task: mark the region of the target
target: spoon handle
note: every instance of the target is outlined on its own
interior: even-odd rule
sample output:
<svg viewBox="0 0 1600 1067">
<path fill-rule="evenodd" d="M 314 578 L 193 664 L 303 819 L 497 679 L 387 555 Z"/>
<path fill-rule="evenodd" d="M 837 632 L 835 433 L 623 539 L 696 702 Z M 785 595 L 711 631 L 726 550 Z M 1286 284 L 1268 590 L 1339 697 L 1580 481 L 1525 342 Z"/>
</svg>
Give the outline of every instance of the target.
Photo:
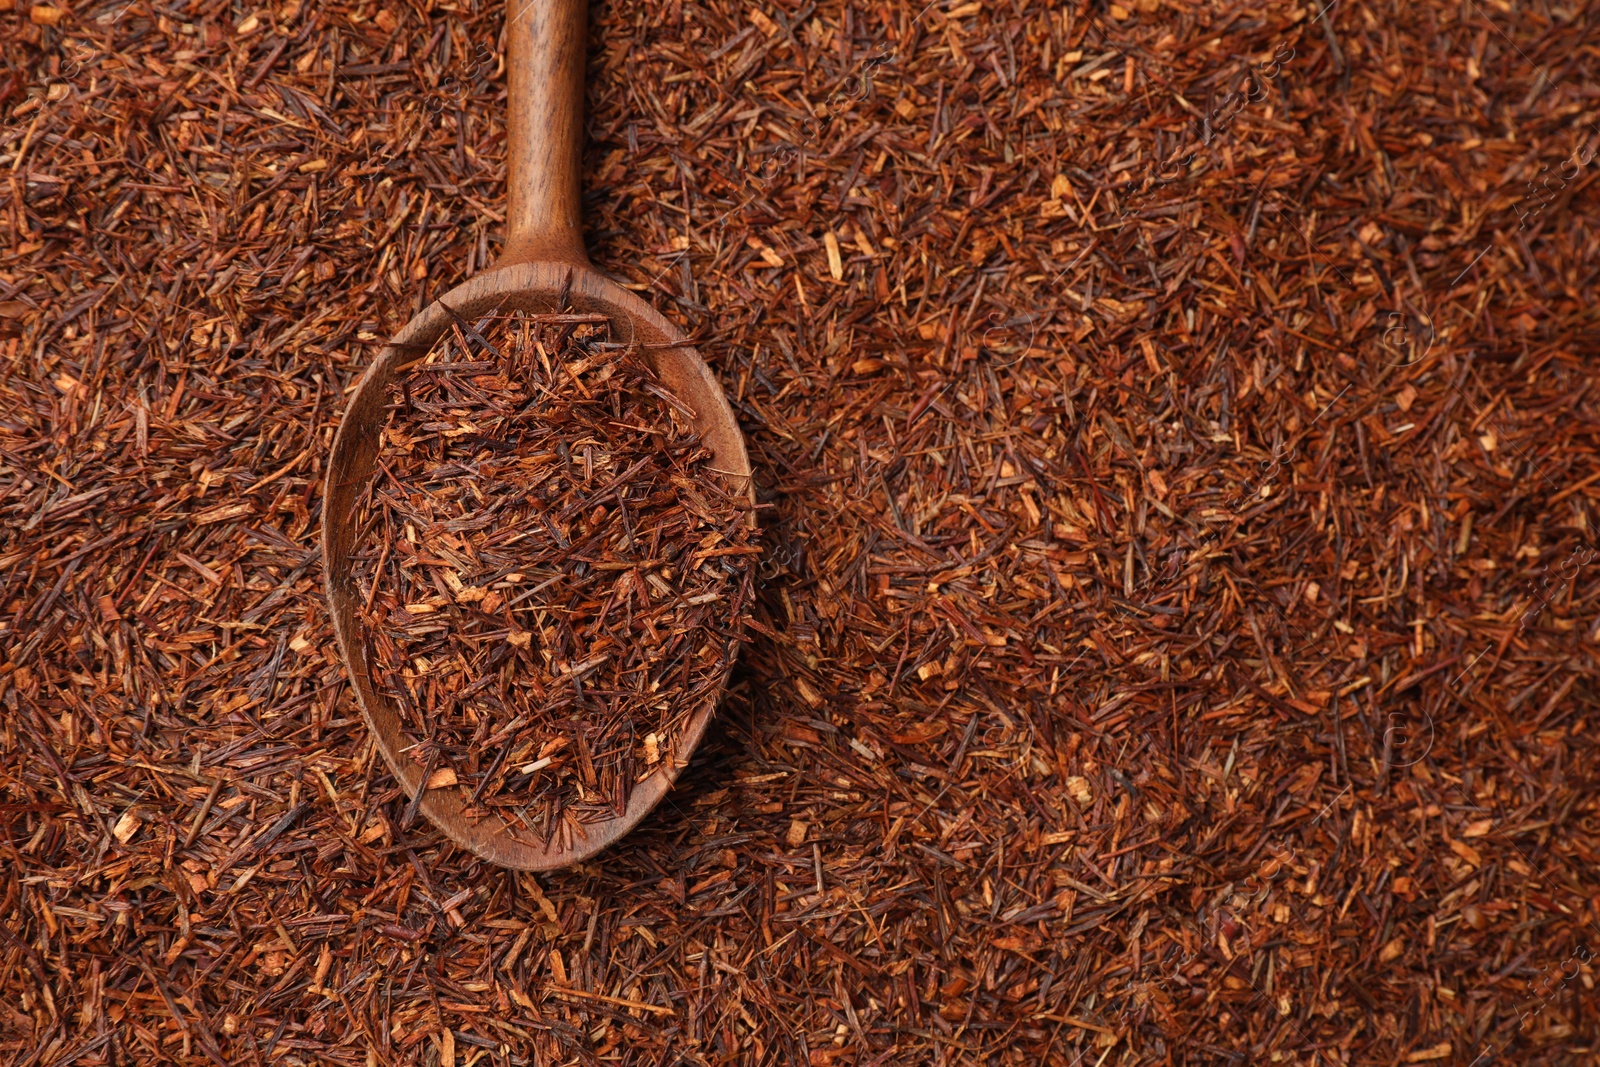
<svg viewBox="0 0 1600 1067">
<path fill-rule="evenodd" d="M 533 261 L 553 261 L 585 266 L 589 264 L 582 237 L 580 168 L 583 137 L 584 76 L 587 40 L 587 0 L 508 0 L 508 198 L 506 246 L 497 266 Z"/>
</svg>

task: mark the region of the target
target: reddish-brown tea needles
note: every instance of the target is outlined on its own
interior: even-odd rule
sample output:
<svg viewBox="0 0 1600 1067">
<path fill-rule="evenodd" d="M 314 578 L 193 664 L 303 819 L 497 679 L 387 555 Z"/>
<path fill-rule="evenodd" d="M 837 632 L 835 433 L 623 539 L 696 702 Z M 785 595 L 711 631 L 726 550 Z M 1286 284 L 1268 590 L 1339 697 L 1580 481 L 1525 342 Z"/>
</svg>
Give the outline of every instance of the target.
<svg viewBox="0 0 1600 1067">
<path fill-rule="evenodd" d="M 608 341 L 602 316 L 514 314 L 454 326 L 420 364 L 394 385 L 377 478 L 361 517 L 367 544 L 356 566 L 365 590 L 374 686 L 397 706 L 414 739 L 410 752 L 434 787 L 461 784 L 482 807 L 500 807 L 545 840 L 565 814 L 582 823 L 621 814 L 633 785 L 674 755 L 678 736 L 693 711 L 715 696 L 736 651 L 751 592 L 752 545 L 747 504 L 722 489 L 677 402 L 637 352 Z"/>
</svg>

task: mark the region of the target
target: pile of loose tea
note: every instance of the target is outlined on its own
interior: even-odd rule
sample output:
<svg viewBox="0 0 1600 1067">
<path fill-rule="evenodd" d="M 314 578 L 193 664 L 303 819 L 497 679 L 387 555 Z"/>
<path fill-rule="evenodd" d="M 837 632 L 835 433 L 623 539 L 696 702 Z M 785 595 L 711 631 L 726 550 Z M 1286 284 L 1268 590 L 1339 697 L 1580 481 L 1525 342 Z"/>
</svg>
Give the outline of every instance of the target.
<svg viewBox="0 0 1600 1067">
<path fill-rule="evenodd" d="M 410 753 L 433 787 L 462 784 L 480 808 L 497 808 L 545 842 L 566 818 L 579 823 L 614 817 L 625 809 L 631 788 L 670 758 L 691 715 L 715 694 L 735 656 L 751 597 L 754 556 L 748 502 L 728 491 L 686 416 L 690 410 L 666 389 L 637 350 L 609 341 L 603 315 L 511 313 L 455 324 L 419 363 L 392 386 L 377 473 L 361 516 L 363 548 L 353 563 L 365 600 L 372 682 L 397 707 L 410 735 Z"/>
</svg>

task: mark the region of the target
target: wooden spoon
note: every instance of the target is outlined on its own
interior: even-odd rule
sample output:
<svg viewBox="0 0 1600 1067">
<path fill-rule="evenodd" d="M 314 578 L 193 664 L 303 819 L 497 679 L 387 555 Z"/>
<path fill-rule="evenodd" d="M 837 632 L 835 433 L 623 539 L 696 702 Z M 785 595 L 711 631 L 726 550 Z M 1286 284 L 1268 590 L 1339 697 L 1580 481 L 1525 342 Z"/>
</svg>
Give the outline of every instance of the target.
<svg viewBox="0 0 1600 1067">
<path fill-rule="evenodd" d="M 581 229 L 580 171 L 586 38 L 586 0 L 512 0 L 508 34 L 508 233 L 503 255 L 494 268 L 463 283 L 417 314 L 381 351 L 359 380 L 334 440 L 324 492 L 322 543 L 328 597 L 337 643 L 367 723 L 387 763 L 410 797 L 423 788 L 423 769 L 403 754 L 409 742 L 395 707 L 373 688 L 350 558 L 358 532 L 353 517 L 374 473 L 388 385 L 414 368 L 457 316 L 470 321 L 493 311 L 602 313 L 609 319 L 614 339 L 641 344 L 661 381 L 695 413 L 692 421 L 731 491 L 754 500 L 745 443 L 730 406 L 716 378 L 679 330 L 644 302 L 594 269 L 585 252 Z M 622 816 L 584 825 L 580 834 L 554 833 L 545 847 L 514 833 L 498 813 L 468 817 L 468 792 L 458 785 L 424 790 L 419 809 L 456 844 L 496 864 L 517 869 L 550 869 L 583 860 L 625 835 L 658 804 L 701 739 L 726 683 L 726 672 L 714 693 L 690 716 L 673 749 L 649 778 L 635 785 Z"/>
</svg>

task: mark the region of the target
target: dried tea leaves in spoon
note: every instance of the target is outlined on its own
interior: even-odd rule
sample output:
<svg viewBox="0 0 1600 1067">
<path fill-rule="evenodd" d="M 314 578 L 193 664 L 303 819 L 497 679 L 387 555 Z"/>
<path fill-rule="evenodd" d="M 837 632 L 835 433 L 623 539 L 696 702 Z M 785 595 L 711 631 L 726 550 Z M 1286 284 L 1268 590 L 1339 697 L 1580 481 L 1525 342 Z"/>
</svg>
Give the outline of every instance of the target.
<svg viewBox="0 0 1600 1067">
<path fill-rule="evenodd" d="M 737 651 L 751 597 L 755 555 L 747 501 L 728 491 L 684 413 L 638 352 L 608 341 L 600 316 L 514 313 L 456 325 L 392 387 L 376 477 L 359 519 L 363 535 L 352 565 L 363 596 L 373 685 L 398 710 L 412 742 L 409 752 L 433 787 L 461 785 L 480 809 L 497 808 L 545 842 L 565 818 L 579 824 L 615 817 L 625 809 L 631 788 L 673 757 L 677 740 L 694 712 L 717 694 Z"/>
</svg>

